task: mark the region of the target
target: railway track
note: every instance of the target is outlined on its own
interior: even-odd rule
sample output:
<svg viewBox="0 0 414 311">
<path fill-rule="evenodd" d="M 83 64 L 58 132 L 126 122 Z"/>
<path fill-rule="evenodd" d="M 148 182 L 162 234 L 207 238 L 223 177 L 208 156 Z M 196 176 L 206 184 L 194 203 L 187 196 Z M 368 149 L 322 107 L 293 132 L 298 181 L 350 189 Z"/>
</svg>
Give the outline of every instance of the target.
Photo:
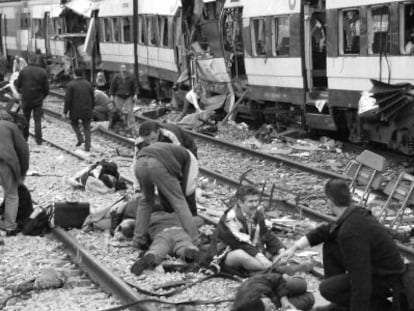
<svg viewBox="0 0 414 311">
<path fill-rule="evenodd" d="M 282 199 L 274 198 L 273 189 L 264 192 L 264 197 L 272 198 L 272 202 L 278 209 L 282 209 L 301 216 L 308 217 L 318 222 L 333 221 L 332 217 L 320 212 L 300 203 L 297 196 L 292 199 Z M 199 137 L 207 139 L 219 145 L 224 146 L 227 148 L 235 148 L 239 152 L 245 151 L 249 154 L 260 157 L 269 157 L 274 161 L 284 161 L 285 157 L 274 157 L 244 148 L 234 144 L 215 139 L 205 135 L 195 134 Z M 134 141 L 130 138 L 124 137 L 102 128 L 99 126 L 95 133 L 105 137 L 133 151 L 134 145 Z M 218 181 L 223 184 L 233 187 L 239 186 L 241 181 L 224 175 L 215 171 L 202 167 L 200 170 L 201 174 L 207 177 Z M 286 163 L 291 164 L 296 168 L 303 167 L 308 171 L 313 172 L 318 175 L 321 174 L 325 177 L 336 178 L 347 178 L 347 177 L 327 171 L 318 169 L 314 170 L 308 166 L 288 159 Z M 414 249 L 398 242 L 398 245 L 403 255 L 411 260 L 414 260 Z M 47 111 L 56 117 L 61 116 L 57 113 Z M 140 120 L 147 120 L 150 118 L 139 116 Z M 282 188 L 278 190 L 285 192 L 290 192 L 286 189 Z M 205 218 L 211 221 L 210 216 Z M 195 133 L 190 131 L 190 135 Z"/>
</svg>

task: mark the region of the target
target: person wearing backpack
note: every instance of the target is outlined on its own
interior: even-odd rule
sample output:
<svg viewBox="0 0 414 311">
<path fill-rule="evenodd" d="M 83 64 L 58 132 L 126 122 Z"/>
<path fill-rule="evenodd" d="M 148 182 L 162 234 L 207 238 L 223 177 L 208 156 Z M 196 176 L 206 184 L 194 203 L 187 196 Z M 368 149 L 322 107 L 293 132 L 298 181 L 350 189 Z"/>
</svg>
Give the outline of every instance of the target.
<svg viewBox="0 0 414 311">
<path fill-rule="evenodd" d="M 0 222 L 0 230 L 5 230 L 7 235 L 11 234 L 17 229 L 17 225 L 16 221 L 18 212 L 19 205 L 18 186 L 24 182 L 24 178 L 29 167 L 29 147 L 18 127 L 13 122 L 6 120 L 0 120 L 0 185 L 4 191 L 4 204 L 5 202 L 4 214 Z"/>
</svg>

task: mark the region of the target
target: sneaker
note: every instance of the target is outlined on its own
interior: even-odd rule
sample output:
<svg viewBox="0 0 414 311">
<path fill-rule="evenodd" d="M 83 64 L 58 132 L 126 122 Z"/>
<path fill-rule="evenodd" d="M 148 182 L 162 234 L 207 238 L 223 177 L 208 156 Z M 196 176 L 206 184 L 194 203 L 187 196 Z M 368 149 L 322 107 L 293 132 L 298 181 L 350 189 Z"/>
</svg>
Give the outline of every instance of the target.
<svg viewBox="0 0 414 311">
<path fill-rule="evenodd" d="M 201 256 L 199 250 L 191 248 L 186 248 L 184 251 L 183 259 L 187 262 L 197 262 L 199 261 Z"/>
<path fill-rule="evenodd" d="M 157 265 L 155 262 L 155 257 L 153 254 L 149 253 L 147 254 L 145 254 L 142 258 L 138 260 L 133 264 L 131 268 L 131 272 L 138 276 L 141 275 L 144 270 L 148 269 L 153 270 Z"/>
<path fill-rule="evenodd" d="M 81 146 L 84 142 L 85 141 L 79 141 L 76 143 L 76 147 L 77 147 Z"/>
</svg>

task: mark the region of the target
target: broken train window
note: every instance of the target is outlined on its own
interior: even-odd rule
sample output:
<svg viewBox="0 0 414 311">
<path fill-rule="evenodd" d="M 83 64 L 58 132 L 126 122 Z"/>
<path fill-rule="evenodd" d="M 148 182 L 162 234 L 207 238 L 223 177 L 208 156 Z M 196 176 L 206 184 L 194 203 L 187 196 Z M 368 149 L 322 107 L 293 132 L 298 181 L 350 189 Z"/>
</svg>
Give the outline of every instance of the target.
<svg viewBox="0 0 414 311">
<path fill-rule="evenodd" d="M 401 54 L 414 54 L 414 3 L 412 2 L 410 3 L 406 3 L 400 6 L 400 48 Z"/>
<path fill-rule="evenodd" d="M 170 47 L 173 45 L 169 43 L 170 34 L 169 29 L 169 18 L 166 16 L 158 16 L 158 25 L 160 37 L 160 46 L 166 47 Z"/>
<path fill-rule="evenodd" d="M 132 17 L 123 17 L 121 18 L 122 26 L 122 30 L 123 42 L 128 43 L 132 42 L 132 31 L 131 33 L 132 25 Z"/>
<path fill-rule="evenodd" d="M 146 44 L 146 20 L 145 16 L 138 16 L 138 43 L 142 44 Z"/>
<path fill-rule="evenodd" d="M 109 18 L 103 18 L 102 28 L 103 30 L 103 36 L 104 42 L 112 42 L 112 31 L 111 22 Z"/>
<path fill-rule="evenodd" d="M 265 25 L 265 19 L 263 18 L 259 18 L 255 19 L 251 19 L 251 35 L 252 51 L 254 56 L 265 56 L 267 55 L 266 48 L 267 44 L 266 40 Z"/>
<path fill-rule="evenodd" d="M 36 38 L 44 38 L 43 25 L 43 20 L 41 19 L 33 19 L 32 25 L 33 29 L 33 37 Z"/>
<path fill-rule="evenodd" d="M 368 53 L 371 54 L 379 53 L 390 52 L 390 44 L 389 21 L 389 6 L 381 6 L 379 7 L 373 7 L 368 10 Z"/>
<path fill-rule="evenodd" d="M 280 16 L 272 19 L 272 27 L 271 31 L 272 37 L 272 52 L 274 56 L 289 56 L 290 34 L 290 25 L 289 16 Z"/>
</svg>

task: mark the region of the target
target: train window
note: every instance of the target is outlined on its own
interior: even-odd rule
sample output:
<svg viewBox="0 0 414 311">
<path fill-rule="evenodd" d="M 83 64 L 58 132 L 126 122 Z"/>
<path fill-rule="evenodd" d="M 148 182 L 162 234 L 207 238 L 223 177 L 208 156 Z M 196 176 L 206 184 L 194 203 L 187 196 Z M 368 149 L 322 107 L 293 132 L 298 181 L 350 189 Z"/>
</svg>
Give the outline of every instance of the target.
<svg viewBox="0 0 414 311">
<path fill-rule="evenodd" d="M 145 44 L 146 41 L 145 38 L 146 31 L 145 26 L 146 28 L 145 17 L 143 16 L 139 16 L 138 19 L 138 43 L 143 44 Z"/>
<path fill-rule="evenodd" d="M 117 17 L 113 17 L 112 20 L 113 39 L 114 42 L 121 42 L 120 37 L 120 31 L 119 18 Z"/>
<path fill-rule="evenodd" d="M 148 44 L 157 46 L 158 44 L 159 34 L 157 18 L 156 16 L 150 16 L 148 17 L 147 18 L 147 30 L 149 41 L 148 39 Z"/>
<path fill-rule="evenodd" d="M 20 18 L 20 29 L 29 29 L 30 27 L 30 13 L 21 13 Z"/>
<path fill-rule="evenodd" d="M 217 19 L 217 5 L 216 1 L 214 1 L 210 2 L 204 3 L 203 10 L 203 16 L 204 20 L 213 20 Z"/>
<path fill-rule="evenodd" d="M 400 50 L 402 54 L 410 55 L 414 54 L 414 3 L 408 3 L 400 6 Z"/>
<path fill-rule="evenodd" d="M 132 31 L 131 33 L 132 25 L 132 17 L 123 17 L 122 20 L 122 28 L 123 42 L 128 43 L 132 42 Z"/>
<path fill-rule="evenodd" d="M 251 28 L 251 35 L 252 51 L 254 56 L 260 56 L 267 55 L 266 48 L 265 22 L 264 18 L 259 18 L 261 19 L 253 19 L 250 26 Z"/>
<path fill-rule="evenodd" d="M 160 45 L 166 47 L 170 46 L 168 41 L 169 35 L 168 20 L 166 16 L 159 16 L 158 19 L 158 25 L 160 33 Z"/>
<path fill-rule="evenodd" d="M 33 37 L 36 38 L 44 38 L 44 30 L 43 28 L 44 24 L 42 19 L 33 19 Z"/>
<path fill-rule="evenodd" d="M 65 33 L 64 26 L 64 19 L 60 17 L 56 18 L 54 18 L 52 19 L 54 26 L 54 34 L 58 35 L 61 34 Z"/>
<path fill-rule="evenodd" d="M 371 54 L 390 52 L 390 44 L 389 21 L 389 6 L 382 6 L 380 7 L 373 7 L 368 10 L 368 53 Z"/>
<path fill-rule="evenodd" d="M 103 31 L 104 37 L 103 35 L 104 41 L 105 42 L 111 42 L 112 40 L 112 31 L 111 22 L 109 18 L 104 18 L 103 21 Z"/>
<path fill-rule="evenodd" d="M 9 36 L 16 36 L 17 28 L 17 26 L 16 19 L 7 19 L 6 17 L 5 21 L 6 35 Z"/>
<path fill-rule="evenodd" d="M 290 32 L 289 21 L 289 16 L 281 16 L 273 19 L 272 22 L 272 54 L 275 56 L 284 56 L 289 55 Z"/>
<path fill-rule="evenodd" d="M 359 54 L 360 50 L 360 14 L 358 9 L 350 9 L 348 10 L 343 10 L 341 17 L 340 22 L 342 22 L 342 27 L 339 28 L 344 30 L 340 32 L 341 36 L 341 50 L 343 54 Z"/>
</svg>

